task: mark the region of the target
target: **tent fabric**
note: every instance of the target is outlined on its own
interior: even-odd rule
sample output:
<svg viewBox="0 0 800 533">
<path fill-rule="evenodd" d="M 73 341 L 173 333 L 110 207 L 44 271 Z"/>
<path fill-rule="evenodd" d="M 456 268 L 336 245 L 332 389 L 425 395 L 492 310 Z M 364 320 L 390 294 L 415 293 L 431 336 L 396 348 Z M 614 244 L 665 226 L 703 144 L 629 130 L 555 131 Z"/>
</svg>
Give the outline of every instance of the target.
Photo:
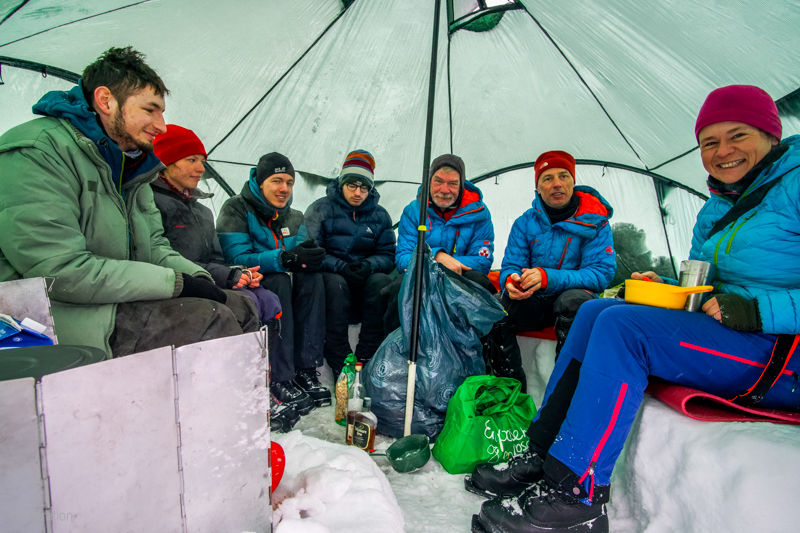
<svg viewBox="0 0 800 533">
<path fill-rule="evenodd" d="M 654 3 L 625 0 L 580 0 L 557 3 L 543 0 L 487 1 L 486 6 L 504 9 L 497 25 L 486 31 L 447 30 L 450 20 L 480 7 L 474 0 L 442 0 L 435 99 L 432 156 L 451 151 L 465 159 L 468 179 L 479 177 L 498 235 L 496 262 L 499 266 L 508 230 L 533 199 L 533 172 L 526 168 L 543 150 L 562 149 L 578 158 L 631 167 L 627 170 L 579 164 L 578 181 L 596 187 L 615 207 L 613 223 L 626 222 L 644 230 L 653 256 L 670 256 L 674 265 L 688 254 L 690 227 L 708 189 L 693 133 L 694 119 L 707 92 L 730 83 L 755 83 L 778 101 L 799 88 L 800 4 L 792 0 L 776 0 L 767 6 L 747 0 L 712 3 L 678 0 Z M 287 154 L 299 171 L 293 206 L 302 209 L 324 194 L 325 180 L 335 178 L 348 151 L 356 147 L 369 150 L 376 157 L 376 181 L 384 205 L 396 222 L 421 181 L 434 3 L 430 0 L 406 0 L 393 2 L 325 0 L 233 0 L 224 4 L 211 0 L 0 0 L 0 55 L 79 72 L 110 46 L 131 45 L 146 54 L 173 93 L 167 100 L 166 120 L 195 130 L 210 150 L 210 163 L 236 193 L 261 154 L 275 150 Z M 0 131 L 30 118 L 29 108 L 46 90 L 67 90 L 69 83 L 3 65 L 0 92 Z M 785 135 L 800 133 L 800 103 L 780 101 Z M 218 183 L 207 181 L 217 211 L 228 195 Z M 648 170 L 673 181 L 675 187 L 647 175 Z"/>
</svg>

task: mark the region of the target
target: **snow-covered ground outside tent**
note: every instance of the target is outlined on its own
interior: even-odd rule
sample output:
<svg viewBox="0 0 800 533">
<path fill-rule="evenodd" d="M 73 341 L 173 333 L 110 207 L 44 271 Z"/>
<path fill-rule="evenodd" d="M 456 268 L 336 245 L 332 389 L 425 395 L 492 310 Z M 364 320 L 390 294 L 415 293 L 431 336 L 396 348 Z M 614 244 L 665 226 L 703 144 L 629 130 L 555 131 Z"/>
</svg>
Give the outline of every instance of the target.
<svg viewBox="0 0 800 533">
<path fill-rule="evenodd" d="M 657 400 L 647 396 L 615 470 L 609 512 L 611 533 L 770 533 L 798 531 L 798 520 L 794 509 L 800 489 L 800 427 L 763 423 L 704 423 L 684 417 Z M 285 448 L 287 465 L 283 480 L 273 496 L 275 533 L 339 533 L 349 532 L 468 533 L 472 514 L 479 512 L 482 499 L 463 490 L 463 475 L 449 475 L 434 458 L 421 470 L 407 475 L 395 472 L 384 457 L 370 457 L 364 452 L 342 444 L 344 429 L 333 422 L 333 407 L 325 407 L 303 418 L 292 433 L 273 437 Z M 520 338 L 531 395 L 540 406 L 547 375 L 553 370 L 553 343 Z M 378 451 L 387 448 L 394 440 L 380 435 L 376 441 Z M 322 382 L 332 386 L 330 371 L 323 369 Z"/>
</svg>

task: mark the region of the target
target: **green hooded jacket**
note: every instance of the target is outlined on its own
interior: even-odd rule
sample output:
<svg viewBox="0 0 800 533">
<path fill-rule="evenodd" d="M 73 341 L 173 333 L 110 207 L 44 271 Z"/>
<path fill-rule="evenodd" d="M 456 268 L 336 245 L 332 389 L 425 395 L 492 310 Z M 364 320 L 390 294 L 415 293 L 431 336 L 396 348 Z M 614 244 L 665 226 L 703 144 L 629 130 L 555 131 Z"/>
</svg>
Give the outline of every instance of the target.
<svg viewBox="0 0 800 533">
<path fill-rule="evenodd" d="M 122 151 L 103 132 L 82 95 L 79 85 L 71 92 L 49 92 L 34 108 L 34 112 L 47 115 L 15 127 L 0 137 L 0 281 L 39 277 L 54 278 L 49 296 L 59 343 L 95 346 L 111 354 L 109 338 L 115 326 L 116 303 L 167 299 L 177 296 L 182 289 L 182 279 L 175 272 L 209 276 L 206 272 L 171 249 L 163 234 L 160 214 L 154 203 L 150 183 L 164 167 L 151 153 L 131 176 L 121 177 L 121 163 L 113 173 L 108 161 L 123 161 Z"/>
</svg>

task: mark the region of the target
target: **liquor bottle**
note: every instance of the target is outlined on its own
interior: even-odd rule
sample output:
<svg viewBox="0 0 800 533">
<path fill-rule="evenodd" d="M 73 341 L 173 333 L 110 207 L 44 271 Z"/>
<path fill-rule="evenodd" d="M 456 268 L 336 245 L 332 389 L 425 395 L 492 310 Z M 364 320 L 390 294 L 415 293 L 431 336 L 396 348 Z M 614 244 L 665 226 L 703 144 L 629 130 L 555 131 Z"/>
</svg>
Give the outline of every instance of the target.
<svg viewBox="0 0 800 533">
<path fill-rule="evenodd" d="M 347 414 L 346 435 L 346 444 L 352 445 L 353 431 L 353 426 L 355 418 L 355 414 L 361 410 L 363 406 L 363 400 L 365 396 L 365 390 L 364 386 L 361 382 L 361 375 L 362 363 L 356 363 L 355 367 L 356 371 L 354 376 L 353 381 L 348 389 Z"/>
<path fill-rule="evenodd" d="M 369 452 L 374 452 L 374 445 L 377 423 L 377 418 L 375 414 L 371 412 L 371 399 L 365 396 L 362 409 L 354 415 L 352 445 Z"/>
</svg>

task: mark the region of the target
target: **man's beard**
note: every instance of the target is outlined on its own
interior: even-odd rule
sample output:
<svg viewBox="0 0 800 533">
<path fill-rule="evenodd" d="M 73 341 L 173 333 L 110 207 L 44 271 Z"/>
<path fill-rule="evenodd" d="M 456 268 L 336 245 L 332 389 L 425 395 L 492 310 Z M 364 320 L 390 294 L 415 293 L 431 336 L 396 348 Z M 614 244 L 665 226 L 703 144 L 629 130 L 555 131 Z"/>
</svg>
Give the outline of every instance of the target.
<svg viewBox="0 0 800 533">
<path fill-rule="evenodd" d="M 111 126 L 111 130 L 110 134 L 117 144 L 122 148 L 123 145 L 128 146 L 134 146 L 136 149 L 146 153 L 149 153 L 153 151 L 153 147 L 152 143 L 139 141 L 129 134 L 126 128 L 126 124 L 121 107 L 118 108 L 113 122 Z M 124 151 L 131 151 L 129 150 L 123 150 Z"/>
<path fill-rule="evenodd" d="M 450 209 L 454 207 L 453 204 L 455 203 L 457 196 L 451 195 L 450 199 L 446 199 L 439 196 L 438 200 L 442 202 L 450 202 L 443 206 L 437 202 L 437 197 L 432 196 L 432 200 L 435 206 L 441 209 Z"/>
</svg>

